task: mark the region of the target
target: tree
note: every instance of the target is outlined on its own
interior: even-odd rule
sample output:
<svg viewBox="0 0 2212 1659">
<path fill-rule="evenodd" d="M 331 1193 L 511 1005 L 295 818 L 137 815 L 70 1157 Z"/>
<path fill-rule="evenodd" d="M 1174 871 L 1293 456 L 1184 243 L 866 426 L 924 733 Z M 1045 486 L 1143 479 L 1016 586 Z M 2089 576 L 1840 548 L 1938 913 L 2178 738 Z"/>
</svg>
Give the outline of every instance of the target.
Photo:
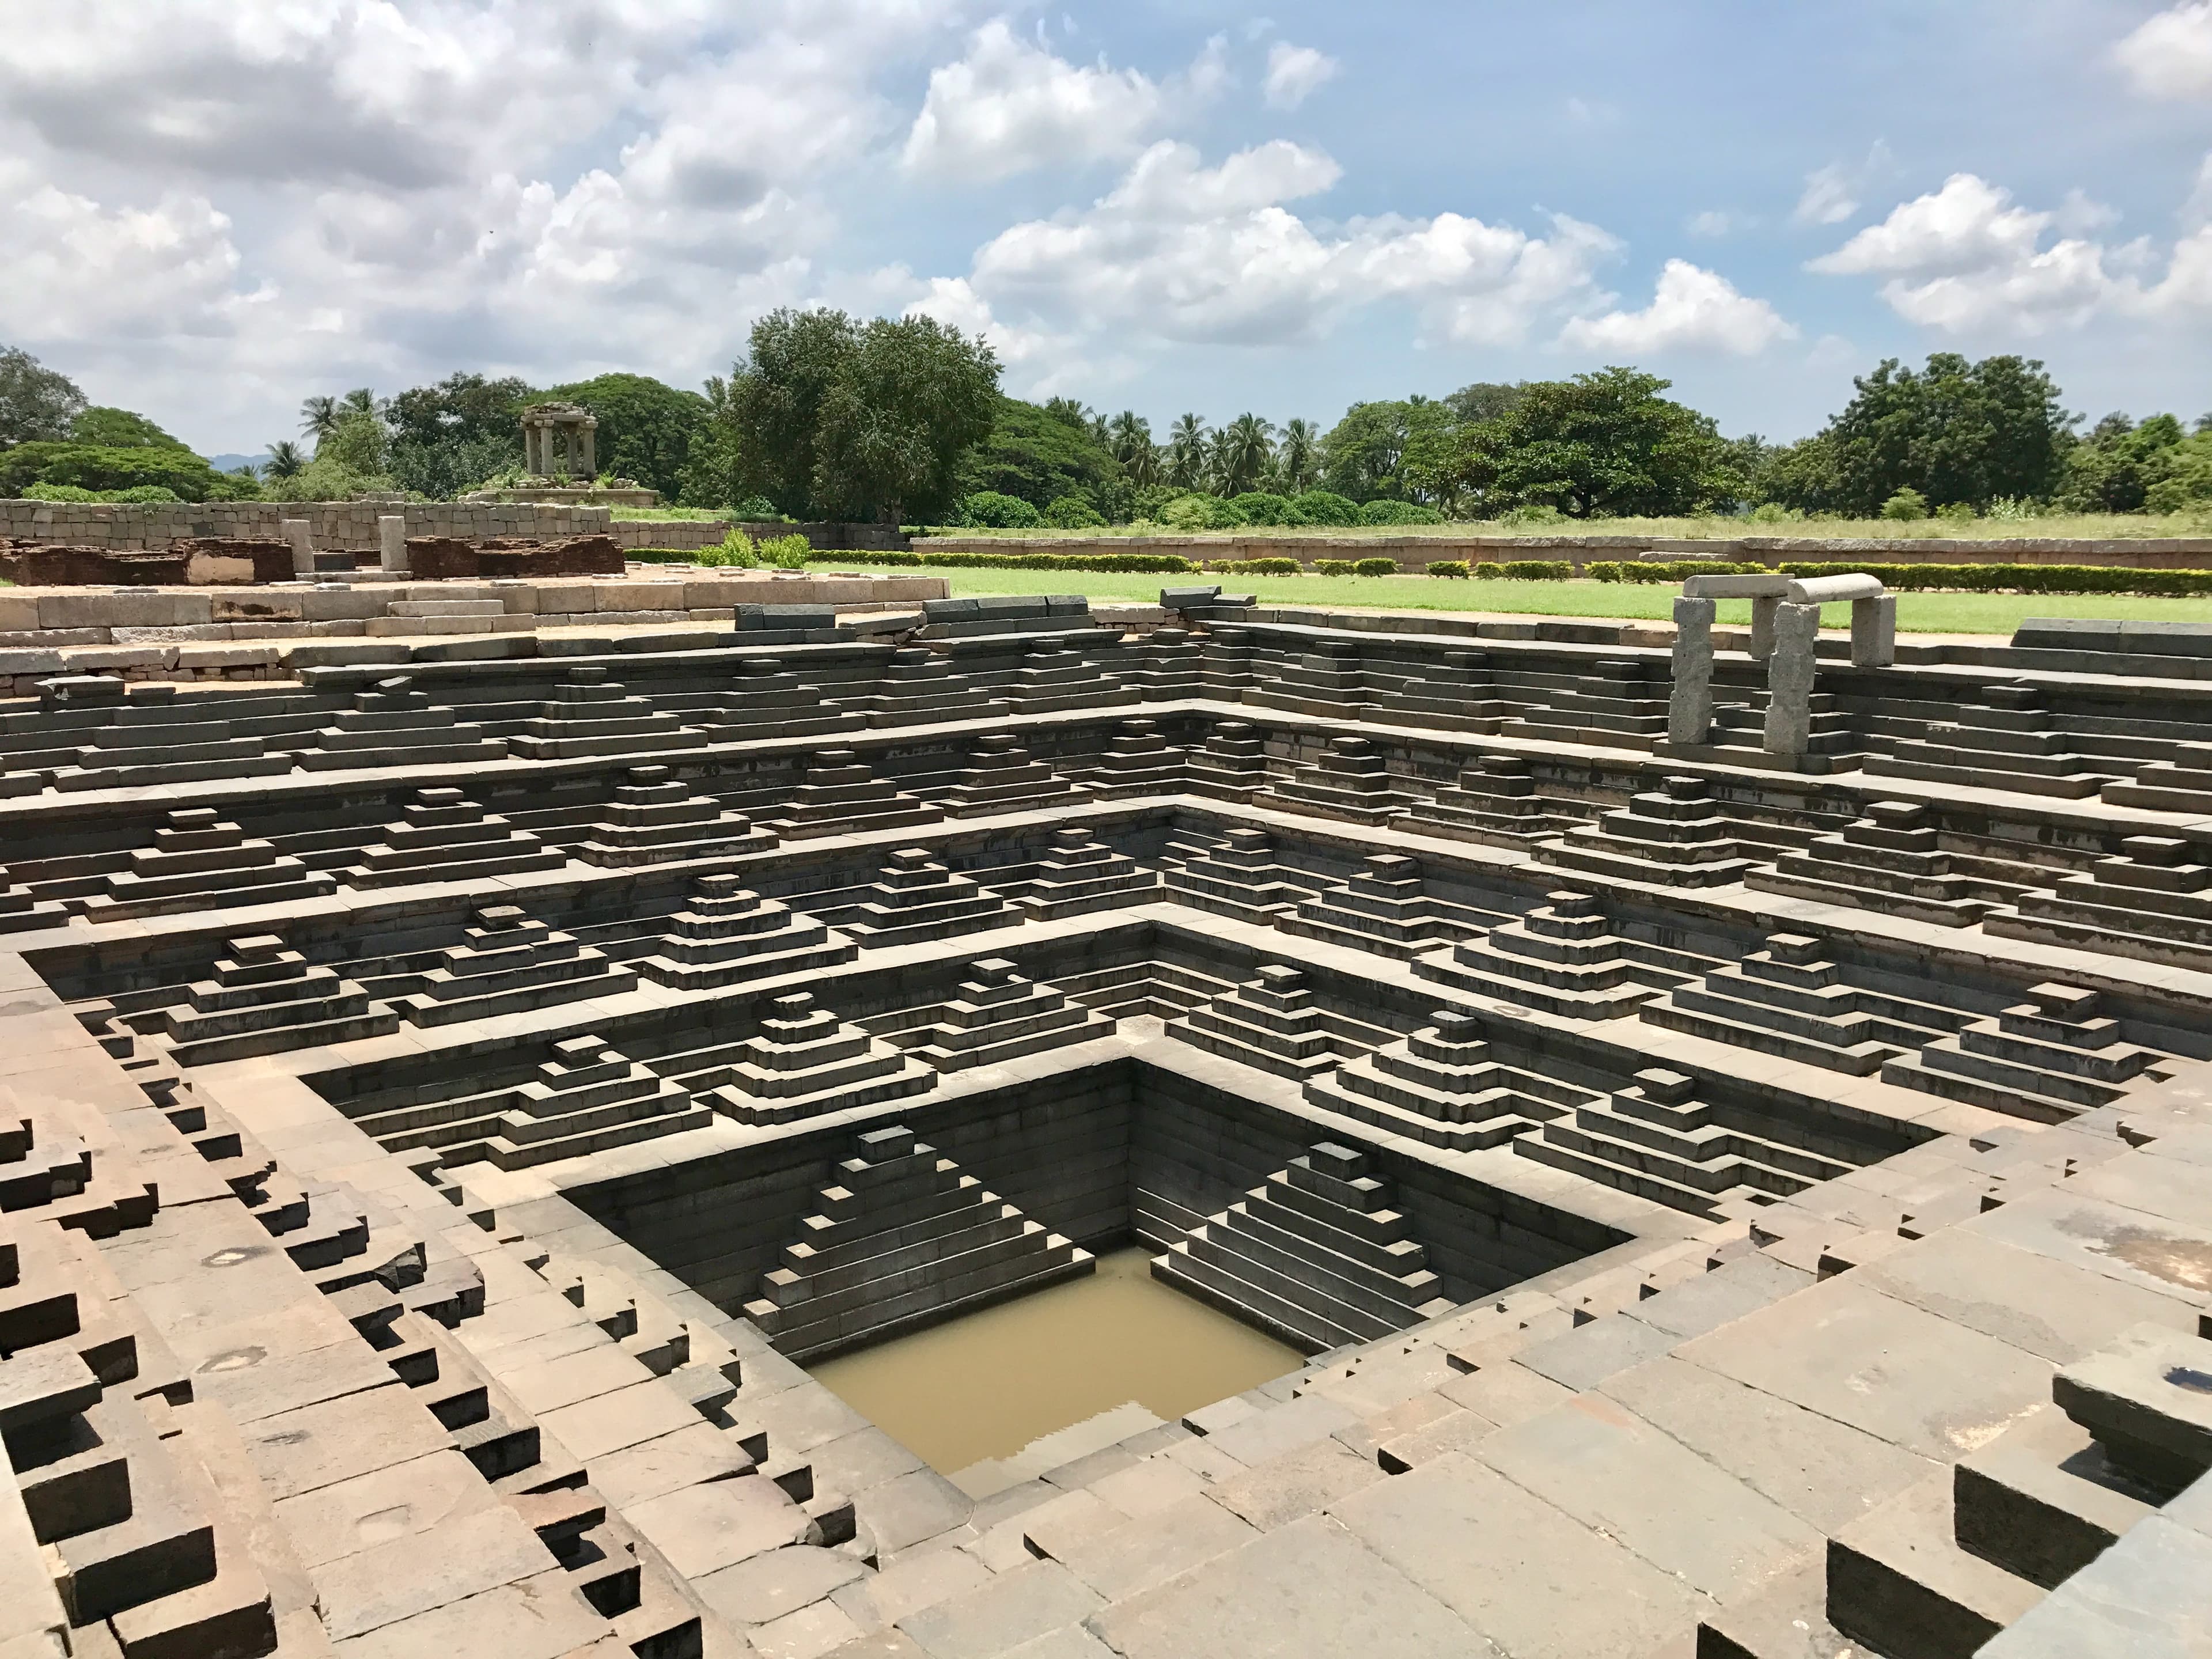
<svg viewBox="0 0 2212 1659">
<path fill-rule="evenodd" d="M 1197 490 L 1205 487 L 1209 430 L 1200 416 L 1188 412 L 1177 418 L 1171 428 L 1165 471 L 1167 483 L 1182 489 Z"/>
<path fill-rule="evenodd" d="M 1276 452 L 1273 480 L 1274 489 L 1286 495 L 1296 495 L 1310 487 L 1317 475 L 1320 442 L 1319 434 L 1312 422 L 1302 417 L 1294 417 L 1284 424 Z"/>
<path fill-rule="evenodd" d="M 955 499 L 956 470 L 963 453 L 988 435 L 995 410 L 1000 368 L 993 348 L 924 314 L 873 319 L 860 331 L 857 345 L 821 402 L 812 491 L 815 501 L 842 518 L 901 523 L 911 517 L 941 517 Z"/>
<path fill-rule="evenodd" d="M 1071 494 L 1084 496 L 1101 510 L 1119 518 L 1128 506 L 1118 498 L 1127 487 L 1114 454 L 1092 437 L 1086 426 L 1070 424 L 1038 405 L 1000 395 L 988 434 L 962 459 L 956 485 L 961 499 L 985 490 L 1019 498 L 1041 511 Z"/>
<path fill-rule="evenodd" d="M 1133 488 L 1142 490 L 1152 488 L 1159 483 L 1160 453 L 1154 443 L 1148 422 L 1131 410 L 1124 410 L 1107 424 L 1106 446 Z"/>
<path fill-rule="evenodd" d="M 578 403 L 598 419 L 594 437 L 597 467 L 601 477 L 632 478 L 672 502 L 681 495 L 692 445 L 702 437 L 708 415 L 708 402 L 698 393 L 678 389 L 647 376 L 618 372 L 547 390 L 546 398 Z"/>
<path fill-rule="evenodd" d="M 301 406 L 301 432 L 318 443 L 337 427 L 338 420 L 337 398 L 325 395 L 312 395 L 303 400 Z"/>
<path fill-rule="evenodd" d="M 58 372 L 44 368 L 40 361 L 18 348 L 0 347 L 0 449 L 24 442 L 62 441 L 69 435 L 73 421 L 87 408 L 85 398 L 75 383 Z"/>
<path fill-rule="evenodd" d="M 734 456 L 737 481 L 745 494 L 765 496 L 783 514 L 799 519 L 811 517 L 817 435 L 823 402 L 857 348 L 857 325 L 846 313 L 822 308 L 803 311 L 781 307 L 757 321 L 750 331 L 748 356 L 732 366 L 720 432 L 709 441 Z"/>
<path fill-rule="evenodd" d="M 1999 355 L 1972 364 L 1958 354 L 1937 353 L 1917 372 L 1886 359 L 1872 374 L 1855 380 L 1855 397 L 1821 433 L 1832 459 L 1832 498 L 1786 503 L 1869 517 L 1899 489 L 1914 489 L 1936 508 L 1963 502 L 1980 508 L 1994 498 L 2048 499 L 2059 483 L 2074 421 L 2059 405 L 2058 391 L 2039 361 Z"/>
<path fill-rule="evenodd" d="M 390 398 L 382 411 L 391 432 L 390 471 L 405 489 L 434 498 L 450 498 L 522 464 L 520 412 L 536 396 L 527 383 L 514 376 L 494 380 L 479 374 L 459 372 L 434 385 L 410 388 Z"/>
<path fill-rule="evenodd" d="M 1528 383 L 1523 382 L 1511 384 L 1477 382 L 1460 388 L 1442 400 L 1458 422 L 1474 422 L 1495 419 L 1505 414 L 1519 401 Z"/>
<path fill-rule="evenodd" d="M 94 492 L 166 489 L 185 501 L 253 499 L 258 493 L 253 481 L 216 471 L 204 459 L 184 447 L 147 445 L 112 447 L 63 441 L 32 441 L 0 452 L 0 495 L 15 495 L 32 484 L 70 486 Z"/>
<path fill-rule="evenodd" d="M 2068 454 L 2057 493 L 2057 504 L 2070 511 L 2090 513 L 2132 513 L 2144 510 L 2153 489 L 2167 477 L 2181 457 L 2176 453 L 2188 441 L 2179 420 L 2172 415 L 2155 415 L 2138 425 L 2124 414 L 2116 412 L 2103 418 Z"/>
<path fill-rule="evenodd" d="M 111 447 L 153 447 L 185 449 L 187 446 L 149 420 L 132 411 L 106 406 L 91 406 L 82 410 L 71 422 L 68 434 L 71 441 Z"/>
<path fill-rule="evenodd" d="M 1225 497 L 1234 497 L 1255 489 L 1267 472 L 1273 457 L 1273 425 L 1249 411 L 1237 416 L 1221 429 L 1216 452 L 1217 491 Z"/>
<path fill-rule="evenodd" d="M 270 445 L 264 471 L 268 477 L 277 480 L 289 479 L 297 474 L 306 464 L 306 458 L 297 443 L 289 440 L 280 440 Z"/>
<path fill-rule="evenodd" d="M 1404 400 L 1355 404 L 1322 441 L 1321 482 L 1328 490 L 1358 501 L 1431 496 L 1450 488 L 1437 464 L 1433 446 L 1458 424 L 1449 404 L 1419 396 Z M 1419 483 L 1410 482 L 1401 474 L 1407 447 L 1418 438 L 1425 440 L 1427 465 Z"/>
<path fill-rule="evenodd" d="M 1728 465 L 1728 449 L 1711 418 L 1660 396 L 1671 382 L 1633 369 L 1615 367 L 1564 381 L 1529 383 L 1504 415 L 1458 428 L 1458 487 L 1493 512 L 1517 506 L 1551 506 L 1577 519 L 1626 515 L 1665 516 L 1692 513 L 1737 495 L 1742 483 Z"/>
</svg>

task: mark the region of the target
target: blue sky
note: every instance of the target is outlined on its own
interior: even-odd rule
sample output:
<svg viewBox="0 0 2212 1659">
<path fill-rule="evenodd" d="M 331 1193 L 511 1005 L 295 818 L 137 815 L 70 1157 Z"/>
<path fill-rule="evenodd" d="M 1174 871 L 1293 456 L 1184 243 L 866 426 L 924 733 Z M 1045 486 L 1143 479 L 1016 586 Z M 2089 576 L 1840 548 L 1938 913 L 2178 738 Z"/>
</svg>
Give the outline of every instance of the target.
<svg viewBox="0 0 2212 1659">
<path fill-rule="evenodd" d="M 2212 411 L 2212 3 L 2069 0 L 1494 4 L 994 6 L 951 0 L 0 0 L 12 48 L 0 62 L 0 193 L 15 248 L 0 296 L 0 342 L 18 344 L 209 451 L 252 451 L 294 430 L 301 397 L 366 383 L 386 393 L 464 368 L 551 382 L 622 367 L 689 384 L 727 367 L 755 317 L 780 303 L 930 313 L 992 338 L 1018 393 L 1067 392 L 1105 410 L 1333 421 L 1351 401 L 1633 362 L 1667 375 L 1728 429 L 1790 438 L 1814 429 L 1881 357 L 2018 350 L 2048 361 L 2075 410 Z"/>
</svg>

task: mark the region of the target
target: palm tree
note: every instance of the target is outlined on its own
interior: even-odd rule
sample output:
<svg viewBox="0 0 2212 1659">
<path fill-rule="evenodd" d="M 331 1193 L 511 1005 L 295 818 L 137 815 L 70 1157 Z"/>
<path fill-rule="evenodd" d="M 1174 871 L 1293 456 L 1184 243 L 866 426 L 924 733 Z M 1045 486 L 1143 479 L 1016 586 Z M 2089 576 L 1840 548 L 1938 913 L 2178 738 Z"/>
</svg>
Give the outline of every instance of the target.
<svg viewBox="0 0 2212 1659">
<path fill-rule="evenodd" d="M 301 431 L 319 442 L 335 430 L 341 418 L 337 398 L 325 395 L 317 395 L 304 399 L 301 406 Z"/>
<path fill-rule="evenodd" d="M 300 472 L 307 461 L 298 444 L 289 440 L 280 440 L 269 446 L 265 471 L 270 478 L 288 479 Z"/>
<path fill-rule="evenodd" d="M 338 410 L 340 419 L 374 416 L 377 412 L 375 398 L 371 388 L 362 387 L 348 392 L 341 401 Z"/>
<path fill-rule="evenodd" d="M 1221 495 L 1233 496 L 1254 489 L 1266 473 L 1273 456 L 1274 429 L 1271 423 L 1248 411 L 1227 424 L 1218 437 L 1216 464 Z"/>
<path fill-rule="evenodd" d="M 1293 418 L 1285 424 L 1276 455 L 1275 480 L 1279 492 L 1290 496 L 1308 489 L 1319 466 L 1319 434 L 1314 423 L 1303 418 Z"/>
<path fill-rule="evenodd" d="M 1109 450 L 1122 467 L 1131 483 L 1140 489 L 1158 483 L 1159 452 L 1152 439 L 1148 421 L 1127 409 L 1106 422 L 1105 441 Z"/>
<path fill-rule="evenodd" d="M 1210 433 L 1200 417 L 1194 413 L 1185 413 L 1172 424 L 1166 457 L 1166 483 L 1185 490 L 1203 489 L 1206 467 L 1206 441 Z"/>
</svg>

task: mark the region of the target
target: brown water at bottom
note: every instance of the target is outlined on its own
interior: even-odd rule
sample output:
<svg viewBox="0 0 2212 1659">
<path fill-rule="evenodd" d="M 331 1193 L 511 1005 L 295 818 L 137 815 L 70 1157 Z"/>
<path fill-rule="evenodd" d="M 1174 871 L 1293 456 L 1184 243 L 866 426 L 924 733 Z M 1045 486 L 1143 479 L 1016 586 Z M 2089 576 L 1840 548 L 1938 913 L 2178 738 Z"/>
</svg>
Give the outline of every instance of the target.
<svg viewBox="0 0 2212 1659">
<path fill-rule="evenodd" d="M 812 1376 L 942 1473 L 950 1474 L 984 1459 L 1006 1456 L 1038 1437 L 1134 1399 L 1164 1420 L 1286 1373 L 1304 1364 L 1300 1352 L 1150 1277 L 1148 1250 L 1132 1248 L 1102 1254 L 1094 1273 L 811 1367 Z"/>
</svg>

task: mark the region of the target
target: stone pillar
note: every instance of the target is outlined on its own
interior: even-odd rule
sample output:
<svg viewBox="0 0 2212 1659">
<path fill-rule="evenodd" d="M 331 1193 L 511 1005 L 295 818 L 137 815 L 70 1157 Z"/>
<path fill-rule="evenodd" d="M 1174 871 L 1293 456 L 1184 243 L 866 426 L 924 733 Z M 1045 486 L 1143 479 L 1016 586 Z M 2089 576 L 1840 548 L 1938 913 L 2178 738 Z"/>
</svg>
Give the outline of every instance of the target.
<svg viewBox="0 0 2212 1659">
<path fill-rule="evenodd" d="M 308 520 L 299 519 L 288 519 L 281 521 L 280 529 L 283 538 L 292 548 L 295 574 L 300 576 L 312 576 L 314 571 L 312 530 Z"/>
<path fill-rule="evenodd" d="M 1752 623 L 1750 653 L 1755 659 L 1770 659 L 1775 649 L 1776 611 L 1783 600 L 1777 597 L 1754 597 L 1752 600 Z"/>
<path fill-rule="evenodd" d="M 382 514 L 378 519 L 381 569 L 387 574 L 405 574 L 409 568 L 404 514 Z"/>
<path fill-rule="evenodd" d="M 1668 739 L 1673 744 L 1702 744 L 1707 741 L 1712 720 L 1713 625 L 1717 603 L 1709 599 L 1677 597 L 1672 605 L 1677 635 L 1673 649 Z"/>
<path fill-rule="evenodd" d="M 1895 659 L 1896 597 L 1887 595 L 1853 600 L 1851 620 L 1851 662 L 1857 667 L 1893 665 Z"/>
<path fill-rule="evenodd" d="M 1761 745 L 1766 753 L 1791 759 L 1805 753 L 1809 744 L 1810 700 L 1815 681 L 1820 605 L 1778 602 L 1768 673 L 1769 700 Z"/>
<path fill-rule="evenodd" d="M 588 479 L 596 477 L 595 450 L 595 422 L 580 424 L 578 429 L 580 443 L 580 465 L 577 476 Z"/>
</svg>

